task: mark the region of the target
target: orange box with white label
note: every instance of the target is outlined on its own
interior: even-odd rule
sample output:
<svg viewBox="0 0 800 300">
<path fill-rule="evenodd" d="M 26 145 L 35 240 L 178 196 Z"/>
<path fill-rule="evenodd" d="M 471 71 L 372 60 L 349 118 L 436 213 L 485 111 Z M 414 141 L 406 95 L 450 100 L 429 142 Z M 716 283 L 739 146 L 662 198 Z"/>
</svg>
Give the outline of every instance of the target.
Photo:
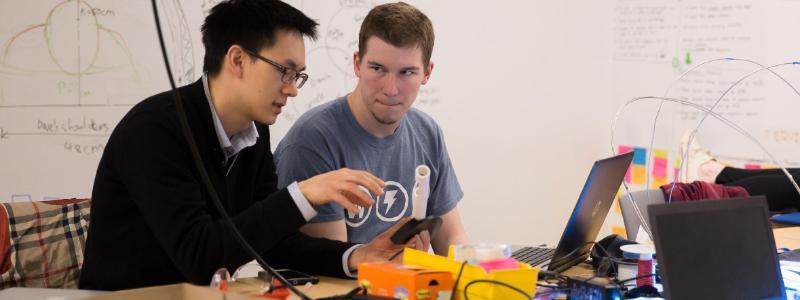
<svg viewBox="0 0 800 300">
<path fill-rule="evenodd" d="M 396 263 L 380 262 L 378 263 L 365 263 L 359 264 L 358 271 L 358 278 L 359 284 L 366 286 L 369 294 L 371 295 L 391 297 L 398 299 L 419 300 L 436 300 L 440 290 L 450 292 L 453 287 L 453 276 L 450 272 L 409 267 Z"/>
</svg>

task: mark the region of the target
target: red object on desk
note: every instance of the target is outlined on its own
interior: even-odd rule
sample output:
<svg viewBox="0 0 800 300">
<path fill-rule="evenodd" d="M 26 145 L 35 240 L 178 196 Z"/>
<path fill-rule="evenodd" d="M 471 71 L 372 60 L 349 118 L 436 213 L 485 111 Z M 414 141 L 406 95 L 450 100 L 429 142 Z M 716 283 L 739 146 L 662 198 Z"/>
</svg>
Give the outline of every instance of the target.
<svg viewBox="0 0 800 300">
<path fill-rule="evenodd" d="M 266 293 L 260 293 L 252 294 L 252 296 L 260 297 L 270 299 L 279 299 L 283 300 L 287 299 L 290 294 L 289 289 L 283 287 L 281 283 L 277 280 L 273 280 L 273 284 L 274 288 L 273 288 L 272 292 Z"/>
</svg>

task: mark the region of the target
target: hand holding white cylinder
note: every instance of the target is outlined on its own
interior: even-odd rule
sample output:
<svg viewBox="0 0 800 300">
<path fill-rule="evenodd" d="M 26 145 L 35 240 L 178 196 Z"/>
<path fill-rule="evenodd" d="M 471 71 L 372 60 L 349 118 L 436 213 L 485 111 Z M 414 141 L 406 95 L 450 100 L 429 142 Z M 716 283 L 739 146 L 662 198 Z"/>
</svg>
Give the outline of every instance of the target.
<svg viewBox="0 0 800 300">
<path fill-rule="evenodd" d="M 431 171 L 429 167 L 425 165 L 419 165 L 415 170 L 415 184 L 412 193 L 412 202 L 413 206 L 412 215 L 413 219 L 421 220 L 425 218 L 426 216 L 427 207 L 430 190 L 429 184 Z"/>
</svg>

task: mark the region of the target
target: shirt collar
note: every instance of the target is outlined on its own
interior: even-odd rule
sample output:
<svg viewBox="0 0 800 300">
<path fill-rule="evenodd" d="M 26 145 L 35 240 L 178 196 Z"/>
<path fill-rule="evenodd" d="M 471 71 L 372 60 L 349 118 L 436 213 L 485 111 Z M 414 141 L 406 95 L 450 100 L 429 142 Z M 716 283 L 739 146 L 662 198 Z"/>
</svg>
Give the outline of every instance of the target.
<svg viewBox="0 0 800 300">
<path fill-rule="evenodd" d="M 236 154 L 243 149 L 253 145 L 257 142 L 259 135 L 254 122 L 252 122 L 248 128 L 237 134 L 236 134 L 229 138 L 225 132 L 218 114 L 211 100 L 211 96 L 209 86 L 207 73 L 203 73 L 202 79 L 204 90 L 210 109 L 215 129 L 219 143 L 227 158 Z"/>
</svg>

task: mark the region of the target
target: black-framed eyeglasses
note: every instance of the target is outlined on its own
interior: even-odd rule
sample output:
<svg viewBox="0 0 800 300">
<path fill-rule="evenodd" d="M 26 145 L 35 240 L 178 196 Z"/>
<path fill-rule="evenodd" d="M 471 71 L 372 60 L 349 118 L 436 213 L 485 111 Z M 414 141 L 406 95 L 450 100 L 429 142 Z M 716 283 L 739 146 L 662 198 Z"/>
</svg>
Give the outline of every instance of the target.
<svg viewBox="0 0 800 300">
<path fill-rule="evenodd" d="M 308 78 L 308 74 L 286 67 L 281 64 L 266 58 L 250 50 L 244 49 L 244 51 L 250 55 L 255 57 L 273 66 L 277 69 L 282 73 L 281 79 L 283 83 L 294 83 L 298 89 L 302 87 Z"/>
</svg>

